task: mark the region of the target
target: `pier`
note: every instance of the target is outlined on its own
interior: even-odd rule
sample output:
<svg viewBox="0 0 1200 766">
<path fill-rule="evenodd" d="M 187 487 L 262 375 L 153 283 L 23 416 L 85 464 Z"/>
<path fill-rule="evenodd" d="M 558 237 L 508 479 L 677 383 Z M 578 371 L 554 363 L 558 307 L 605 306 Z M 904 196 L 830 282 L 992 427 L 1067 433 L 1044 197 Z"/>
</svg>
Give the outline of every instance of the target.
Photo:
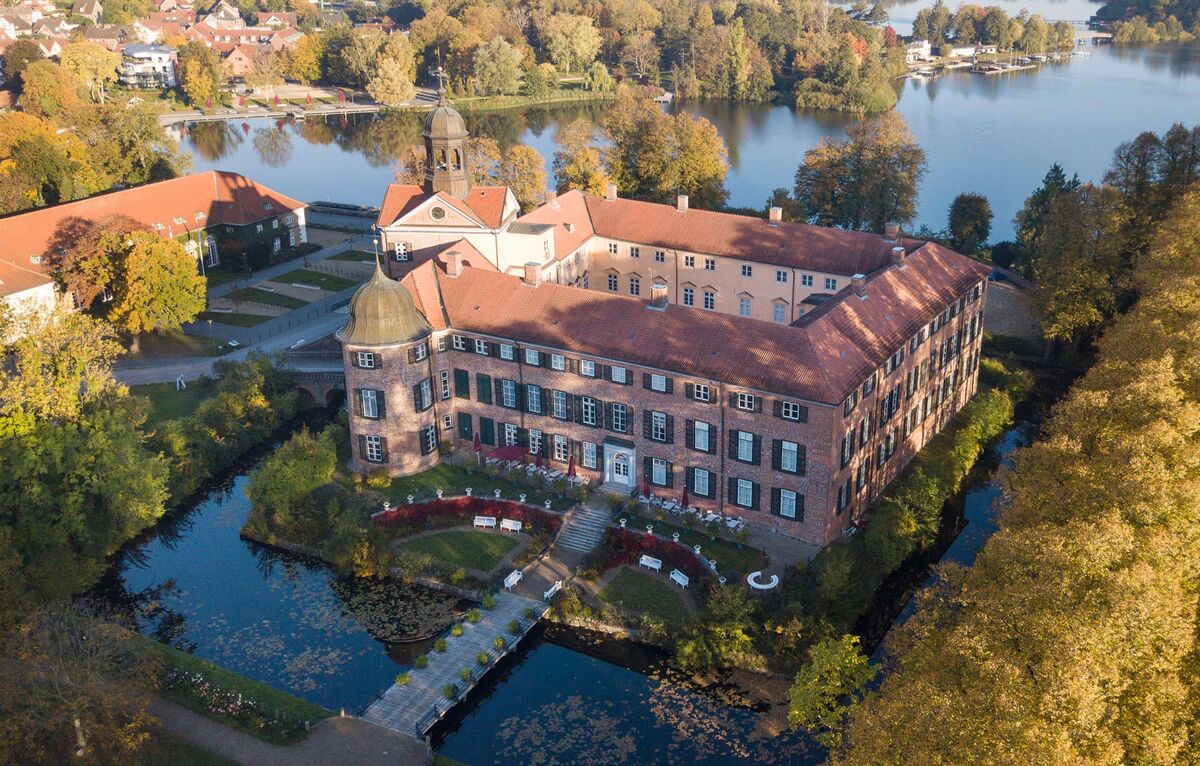
<svg viewBox="0 0 1200 766">
<path fill-rule="evenodd" d="M 507 592 L 495 594 L 495 604 L 491 610 L 480 609 L 481 620 L 477 623 L 462 622 L 463 634 L 457 637 L 442 634 L 448 645 L 445 652 L 431 651 L 428 655 L 428 667 L 409 670 L 409 682 L 405 685 L 394 684 L 368 706 L 362 716 L 364 720 L 410 736 L 421 737 L 452 708 L 465 698 L 468 693 L 497 662 L 516 647 L 548 609 L 547 603 Z M 509 625 L 514 619 L 519 623 L 521 632 L 517 636 L 510 632 Z M 487 654 L 488 664 L 482 667 L 476 657 L 482 652 Z M 471 677 L 468 682 L 459 676 L 463 668 L 471 669 Z M 452 684 L 458 689 L 453 697 L 447 697 L 444 690 Z M 505 647 L 499 650 L 493 643 L 496 637 L 504 637 Z M 526 609 L 533 609 L 533 618 L 525 617 Z"/>
</svg>

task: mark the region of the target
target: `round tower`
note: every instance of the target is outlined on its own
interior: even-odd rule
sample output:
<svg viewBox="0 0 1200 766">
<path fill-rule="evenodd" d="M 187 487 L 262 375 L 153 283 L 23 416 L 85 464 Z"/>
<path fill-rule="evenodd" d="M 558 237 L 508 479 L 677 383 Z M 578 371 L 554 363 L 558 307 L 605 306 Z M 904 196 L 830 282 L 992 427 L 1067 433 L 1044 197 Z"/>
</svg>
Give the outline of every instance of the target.
<svg viewBox="0 0 1200 766">
<path fill-rule="evenodd" d="M 467 157 L 468 134 L 463 116 L 448 103 L 443 75 L 439 69 L 438 105 L 425 117 L 423 133 L 426 157 L 425 162 L 424 191 L 429 194 L 443 191 L 459 199 L 465 198 L 471 189 L 472 183 Z"/>
<path fill-rule="evenodd" d="M 404 286 L 386 276 L 377 262 L 373 277 L 356 291 L 350 302 L 348 322 L 336 334 L 342 345 L 352 445 L 351 469 L 366 473 L 383 468 L 392 476 L 408 475 L 427 469 L 438 462 L 438 438 L 429 347 L 432 328 Z"/>
</svg>

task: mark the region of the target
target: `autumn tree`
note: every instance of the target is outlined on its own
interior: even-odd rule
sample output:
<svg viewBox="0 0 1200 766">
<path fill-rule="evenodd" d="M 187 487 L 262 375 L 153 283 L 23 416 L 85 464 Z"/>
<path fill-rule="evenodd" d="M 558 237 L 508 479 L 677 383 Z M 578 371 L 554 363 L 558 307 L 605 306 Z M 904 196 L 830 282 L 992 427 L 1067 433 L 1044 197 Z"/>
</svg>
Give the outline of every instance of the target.
<svg viewBox="0 0 1200 766">
<path fill-rule="evenodd" d="M 521 54 L 501 37 L 497 36 L 477 49 L 475 56 L 474 74 L 481 93 L 485 95 L 512 95 L 518 92 L 521 82 Z"/>
<path fill-rule="evenodd" d="M 22 74 L 22 92 L 18 103 L 26 113 L 49 120 L 55 120 L 78 109 L 80 105 L 80 83 L 70 71 L 59 65 L 49 61 L 38 61 L 29 64 Z"/>
<path fill-rule="evenodd" d="M 415 88 L 411 77 L 401 62 L 393 58 L 384 56 L 380 58 L 377 63 L 373 74 L 367 84 L 366 89 L 369 95 L 378 102 L 388 107 L 396 107 L 411 99 L 415 96 Z"/>
<path fill-rule="evenodd" d="M 554 155 L 552 168 L 557 191 L 561 193 L 574 189 L 597 195 L 603 195 L 610 180 L 603 166 L 601 151 L 592 139 L 596 127 L 587 119 L 579 119 L 561 128 L 556 138 L 557 149 Z"/>
<path fill-rule="evenodd" d="M 330 482 L 337 467 L 337 447 L 325 434 L 315 438 L 308 430 L 300 430 L 267 458 L 250 476 L 245 493 L 257 509 L 270 515 L 278 524 L 290 525 L 296 521 L 294 514 L 300 503 L 310 492 Z"/>
<path fill-rule="evenodd" d="M 795 198 L 802 205 L 809 223 L 858 230 L 882 232 L 886 223 L 910 224 L 915 218 L 919 183 L 926 170 L 925 155 L 901 116 L 895 113 L 888 113 L 883 116 L 860 122 L 850 128 L 845 142 L 823 138 L 816 147 L 808 151 L 796 174 Z"/>
<path fill-rule="evenodd" d="M 49 268 L 80 308 L 90 309 L 104 292 L 113 288 L 117 279 L 119 246 L 122 236 L 144 229 L 143 225 L 127 216 L 116 214 L 92 220 L 76 216 L 65 217 L 55 229 L 47 246 L 45 254 Z"/>
<path fill-rule="evenodd" d="M 952 245 L 959 251 L 970 254 L 975 252 L 986 242 L 990 232 L 992 213 L 988 199 L 984 195 L 973 193 L 962 193 L 955 197 L 950 207 L 948 215 L 948 228 Z"/>
<path fill-rule="evenodd" d="M 287 53 L 287 72 L 290 77 L 306 85 L 322 79 L 324 72 L 323 64 L 326 53 L 325 38 L 321 33 L 311 32 L 302 37 Z"/>
<path fill-rule="evenodd" d="M 72 42 L 65 46 L 59 58 L 61 66 L 74 74 L 87 90 L 89 97 L 93 102 L 104 103 L 108 88 L 117 82 L 121 60 L 121 56 L 96 43 L 84 42 Z"/>
<path fill-rule="evenodd" d="M 581 70 L 586 68 L 595 58 L 600 49 L 601 43 L 600 35 L 595 28 L 590 17 L 561 13 L 553 16 L 546 22 L 542 34 L 546 50 L 552 60 L 559 68 L 568 73 L 573 69 Z"/>
<path fill-rule="evenodd" d="M 283 83 L 286 64 L 283 53 L 268 48 L 260 48 L 255 51 L 251 59 L 250 69 L 246 73 L 243 78 L 246 85 L 255 91 L 264 90 L 271 92 L 274 87 Z"/>
<path fill-rule="evenodd" d="M 587 90 L 596 93 L 611 93 L 617 88 L 614 80 L 603 63 L 596 61 L 591 64 L 585 75 L 584 84 Z"/>
<path fill-rule="evenodd" d="M 848 634 L 837 638 L 825 638 L 808 649 L 808 661 L 797 674 L 788 692 L 789 707 L 788 720 L 793 727 L 808 730 L 823 746 L 832 747 L 840 743 L 841 731 L 853 705 L 862 695 L 865 687 L 879 671 L 860 650 L 860 637 Z"/>
<path fill-rule="evenodd" d="M 220 58 L 217 52 L 199 41 L 192 41 L 183 46 L 177 54 L 181 88 L 191 104 L 199 106 L 211 101 L 219 94 L 222 81 L 222 67 Z"/>
<path fill-rule="evenodd" d="M 19 39 L 6 46 L 4 54 L 4 74 L 7 81 L 19 86 L 25 69 L 32 63 L 43 60 L 45 58 L 39 45 L 32 39 Z"/>
</svg>

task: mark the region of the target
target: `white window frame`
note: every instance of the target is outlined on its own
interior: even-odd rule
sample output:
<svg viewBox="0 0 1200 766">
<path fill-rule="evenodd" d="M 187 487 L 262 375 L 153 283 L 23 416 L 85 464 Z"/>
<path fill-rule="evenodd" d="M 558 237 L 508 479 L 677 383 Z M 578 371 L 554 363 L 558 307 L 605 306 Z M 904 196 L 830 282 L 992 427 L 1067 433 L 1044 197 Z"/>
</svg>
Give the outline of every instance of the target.
<svg viewBox="0 0 1200 766">
<path fill-rule="evenodd" d="M 362 369 L 376 369 L 375 359 L 375 355 L 373 352 L 365 351 L 358 351 L 357 354 L 358 367 Z"/>
<path fill-rule="evenodd" d="M 653 391 L 666 393 L 667 388 L 666 376 L 660 374 L 652 373 L 650 377 L 650 387 Z"/>
<path fill-rule="evenodd" d="M 466 350 L 466 340 L 465 336 L 455 335 L 452 338 L 452 346 L 455 350 L 464 351 Z"/>
<path fill-rule="evenodd" d="M 374 419 L 379 419 L 378 397 L 379 391 L 372 389 L 362 389 L 360 392 L 360 415 L 365 418 Z"/>
<path fill-rule="evenodd" d="M 656 249 L 654 252 L 654 258 L 656 262 L 661 263 L 665 263 L 665 251 Z"/>
<path fill-rule="evenodd" d="M 536 455 L 541 454 L 541 449 L 544 435 L 542 431 L 538 429 L 529 429 L 528 433 L 529 437 L 529 445 L 528 450 L 531 454 Z"/>
<path fill-rule="evenodd" d="M 526 385 L 526 401 L 527 411 L 537 414 L 541 414 L 542 410 L 542 398 L 541 396 L 542 390 L 540 386 L 532 385 Z"/>
<path fill-rule="evenodd" d="M 833 291 L 837 291 L 837 279 L 833 277 L 826 277 L 824 282 L 826 290 Z"/>
<path fill-rule="evenodd" d="M 799 467 L 799 447 L 798 443 L 785 440 L 781 441 L 780 456 L 780 470 L 790 473 L 798 473 Z"/>
<path fill-rule="evenodd" d="M 787 401 L 781 401 L 781 417 L 784 419 L 798 422 L 801 418 L 802 407 L 799 403 Z"/>
<path fill-rule="evenodd" d="M 511 344 L 501 343 L 499 349 L 499 354 L 501 359 L 509 361 L 513 361 L 515 354 L 515 347 Z"/>
<path fill-rule="evenodd" d="M 658 486 L 667 486 L 667 461 L 660 458 L 651 458 L 651 483 Z"/>
<path fill-rule="evenodd" d="M 536 366 L 540 364 L 540 353 L 537 349 L 527 348 L 524 351 L 525 363 Z"/>
<path fill-rule="evenodd" d="M 516 424 L 507 423 L 503 423 L 504 431 L 503 437 L 505 446 L 516 446 L 518 443 L 518 430 Z"/>
<path fill-rule="evenodd" d="M 431 378 L 424 378 L 418 385 L 418 394 L 419 400 L 416 404 L 418 409 L 422 411 L 429 408 L 433 404 L 432 385 Z"/>
<path fill-rule="evenodd" d="M 581 422 L 585 425 L 594 426 L 598 425 L 597 412 L 597 406 L 598 402 L 595 398 L 585 396 L 580 398 Z"/>
<path fill-rule="evenodd" d="M 515 381 L 507 379 L 501 379 L 501 405 L 507 408 L 514 409 L 517 407 L 517 385 Z"/>
<path fill-rule="evenodd" d="M 797 493 L 791 490 L 780 488 L 779 513 L 781 517 L 792 519 L 797 519 L 797 502 L 798 498 Z"/>
<path fill-rule="evenodd" d="M 753 459 L 755 439 L 754 433 L 740 430 L 737 433 L 736 456 L 739 461 L 750 463 Z"/>
<path fill-rule="evenodd" d="M 439 372 L 440 397 L 443 401 L 451 398 L 450 373 L 448 370 L 443 370 Z"/>
<path fill-rule="evenodd" d="M 801 287 L 813 287 L 814 280 L 813 279 L 813 275 L 809 274 L 801 274 Z"/>
<path fill-rule="evenodd" d="M 703 291 L 703 308 L 710 311 L 715 310 L 715 293 L 708 291 Z"/>
<path fill-rule="evenodd" d="M 711 472 L 706 469 L 701 468 L 697 468 L 693 470 L 693 487 L 696 494 L 700 496 L 707 497 L 711 494 Z"/>
<path fill-rule="evenodd" d="M 568 418 L 568 396 L 566 392 L 556 390 L 552 392 L 552 413 L 553 417 L 564 420 Z"/>
<path fill-rule="evenodd" d="M 704 270 L 709 271 L 715 272 L 716 268 L 716 264 L 715 259 L 711 258 L 705 258 L 704 263 Z"/>
<path fill-rule="evenodd" d="M 364 457 L 368 462 L 377 463 L 382 463 L 384 460 L 382 437 L 378 435 L 366 435 L 364 438 Z"/>
<path fill-rule="evenodd" d="M 683 287 L 683 305 L 691 307 L 694 306 L 694 288 L 690 287 Z"/>
<path fill-rule="evenodd" d="M 609 254 L 614 255 L 618 255 L 618 245 L 614 242 L 610 242 L 608 245 L 608 250 Z"/>
<path fill-rule="evenodd" d="M 596 377 L 596 369 L 595 362 L 591 360 L 581 359 L 579 362 L 579 372 L 581 376 L 588 377 Z"/>
<path fill-rule="evenodd" d="M 738 392 L 736 398 L 736 406 L 738 409 L 752 412 L 756 410 L 757 397 L 753 394 L 745 392 Z"/>
<path fill-rule="evenodd" d="M 562 435 L 554 435 L 552 440 L 553 444 L 553 459 L 560 462 L 566 462 L 569 458 L 569 443 L 567 438 Z"/>
<path fill-rule="evenodd" d="M 474 339 L 474 352 L 479 355 L 489 356 L 488 341 L 481 339 Z"/>
<path fill-rule="evenodd" d="M 550 355 L 550 368 L 557 371 L 564 371 L 566 367 L 566 362 L 564 354 L 552 353 Z"/>
<path fill-rule="evenodd" d="M 627 382 L 628 378 L 628 372 L 626 368 L 622 366 L 614 366 L 616 365 L 610 367 L 610 374 L 613 382 L 623 384 Z"/>
<path fill-rule="evenodd" d="M 709 452 L 711 449 L 711 441 L 712 437 L 710 424 L 705 421 L 695 421 L 693 425 L 693 440 L 692 447 L 700 451 Z"/>
<path fill-rule="evenodd" d="M 422 437 L 425 454 L 433 453 L 437 448 L 437 429 L 435 425 L 431 425 L 422 429 Z"/>
<path fill-rule="evenodd" d="M 609 274 L 607 279 L 608 291 L 613 292 L 617 292 L 619 288 L 617 275 L 613 274 Z"/>
<path fill-rule="evenodd" d="M 413 347 L 414 355 L 414 360 L 415 362 L 424 360 L 428 354 L 428 349 L 425 343 L 422 343 Z"/>
<path fill-rule="evenodd" d="M 776 323 L 783 324 L 787 322 L 787 305 L 777 303 L 773 305 L 773 318 Z"/>
<path fill-rule="evenodd" d="M 611 405 L 612 417 L 611 430 L 621 433 L 626 433 L 628 430 L 628 407 L 622 403 L 614 403 Z"/>
<path fill-rule="evenodd" d="M 695 268 L 695 255 L 684 255 L 684 264 L 685 268 Z"/>
<path fill-rule="evenodd" d="M 751 299 L 742 297 L 744 298 L 739 298 L 739 316 L 746 317 L 750 316 L 752 309 L 752 303 Z"/>
<path fill-rule="evenodd" d="M 640 296 L 640 278 L 636 276 L 631 276 L 629 279 L 629 294 L 632 296 Z"/>
<path fill-rule="evenodd" d="M 736 479 L 735 492 L 735 504 L 744 508 L 751 508 L 753 504 L 753 482 L 745 479 Z"/>
<path fill-rule="evenodd" d="M 655 441 L 661 442 L 665 442 L 667 438 L 667 417 L 666 413 L 656 411 L 651 413 L 650 432 L 650 438 Z"/>
<path fill-rule="evenodd" d="M 788 272 L 785 270 L 776 270 L 776 282 L 780 284 L 786 284 L 788 281 Z"/>
<path fill-rule="evenodd" d="M 632 245 L 629 248 L 629 254 L 631 258 L 640 259 L 640 247 Z"/>
<path fill-rule="evenodd" d="M 711 401 L 711 389 L 709 385 L 697 383 L 693 388 L 693 396 L 696 401 L 707 402 Z"/>
<path fill-rule="evenodd" d="M 753 273 L 752 265 L 748 264 L 742 264 L 741 269 L 741 276 L 747 278 L 752 277 Z"/>
<path fill-rule="evenodd" d="M 582 445 L 582 457 L 581 461 L 584 468 L 595 469 L 598 467 L 598 452 L 597 445 L 589 442 L 584 442 Z"/>
</svg>

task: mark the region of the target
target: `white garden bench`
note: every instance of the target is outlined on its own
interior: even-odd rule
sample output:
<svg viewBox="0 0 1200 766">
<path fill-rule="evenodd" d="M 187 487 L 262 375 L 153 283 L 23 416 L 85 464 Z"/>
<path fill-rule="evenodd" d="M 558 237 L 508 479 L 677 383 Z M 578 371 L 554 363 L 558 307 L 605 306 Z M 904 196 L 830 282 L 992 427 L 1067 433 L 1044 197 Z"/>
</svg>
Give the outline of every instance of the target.
<svg viewBox="0 0 1200 766">
<path fill-rule="evenodd" d="M 644 566 L 657 572 L 661 572 L 662 560 L 646 555 L 642 555 L 639 561 L 639 566 Z"/>
<path fill-rule="evenodd" d="M 474 516 L 474 527 L 482 527 L 495 528 L 497 525 L 497 521 L 495 517 L 483 516 Z"/>
<path fill-rule="evenodd" d="M 669 576 L 671 580 L 678 584 L 683 588 L 688 588 L 690 580 L 688 576 L 684 574 L 678 569 L 673 569 Z"/>
<path fill-rule="evenodd" d="M 544 601 L 550 601 L 552 597 L 560 591 L 563 586 L 563 581 L 558 579 L 544 594 Z"/>
<path fill-rule="evenodd" d="M 500 529 L 503 531 L 521 532 L 523 525 L 521 521 L 517 520 L 503 519 L 500 524 Z"/>
<path fill-rule="evenodd" d="M 506 590 L 510 589 L 522 579 L 522 572 L 519 570 L 515 570 L 504 579 L 504 586 Z"/>
</svg>

